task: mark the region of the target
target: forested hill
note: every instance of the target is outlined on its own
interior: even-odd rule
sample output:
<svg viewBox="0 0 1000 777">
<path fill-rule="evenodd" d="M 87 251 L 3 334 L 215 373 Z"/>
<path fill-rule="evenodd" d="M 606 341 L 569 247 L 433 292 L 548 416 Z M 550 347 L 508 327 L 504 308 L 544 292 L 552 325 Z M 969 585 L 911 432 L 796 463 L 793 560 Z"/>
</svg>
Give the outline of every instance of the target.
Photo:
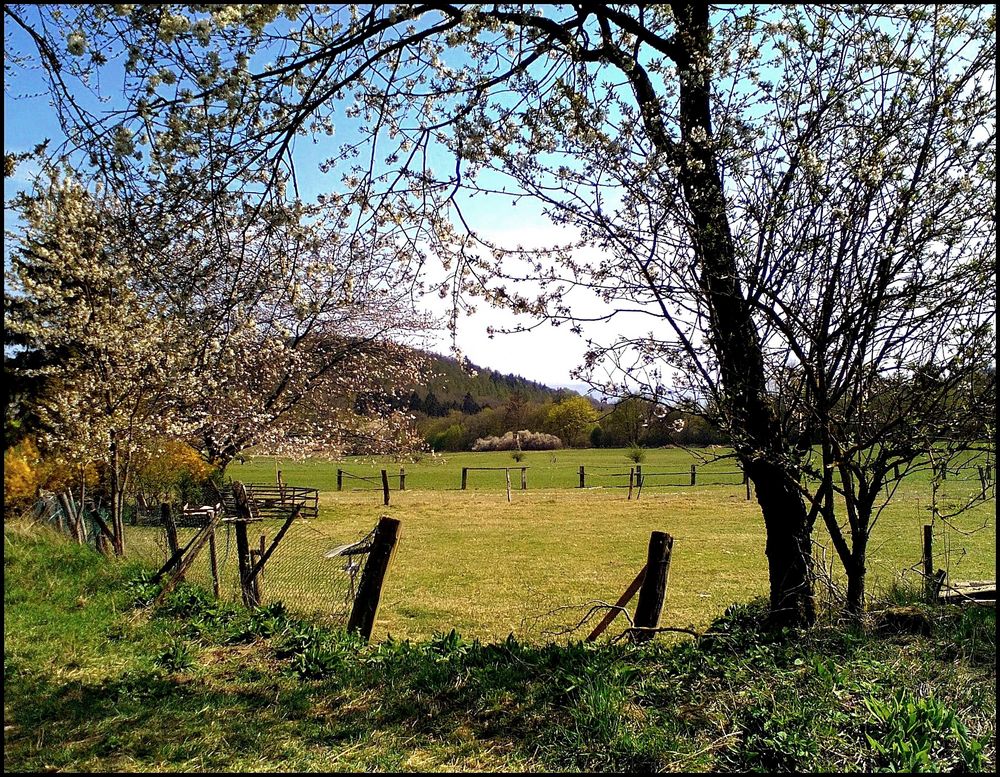
<svg viewBox="0 0 1000 777">
<path fill-rule="evenodd" d="M 425 383 L 413 388 L 410 397 L 410 409 L 426 413 L 430 416 L 444 416 L 451 410 L 458 410 L 471 415 L 488 406 L 495 407 L 503 405 L 512 394 L 518 393 L 524 401 L 543 403 L 558 397 L 577 394 L 569 389 L 555 389 L 513 374 L 505 374 L 469 363 L 463 368 L 456 359 L 438 354 L 424 354 L 430 362 Z"/>
</svg>

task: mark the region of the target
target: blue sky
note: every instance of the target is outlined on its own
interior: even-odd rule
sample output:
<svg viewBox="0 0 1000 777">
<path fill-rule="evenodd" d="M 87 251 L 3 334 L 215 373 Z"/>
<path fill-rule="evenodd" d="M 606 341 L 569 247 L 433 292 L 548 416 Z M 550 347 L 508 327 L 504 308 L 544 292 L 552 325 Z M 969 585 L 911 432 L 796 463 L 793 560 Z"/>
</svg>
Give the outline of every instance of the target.
<svg viewBox="0 0 1000 777">
<path fill-rule="evenodd" d="M 487 326 L 511 326 L 518 321 L 508 314 L 479 305 L 476 313 L 462 316 L 459 321 L 457 344 L 461 351 L 476 364 L 506 373 L 512 373 L 553 386 L 571 384 L 570 371 L 582 361 L 585 344 L 580 337 L 569 332 L 567 327 L 554 327 L 544 324 L 531 332 L 488 338 Z M 27 151 L 48 137 L 55 145 L 63 138 L 44 81 L 37 72 L 18 70 L 13 78 L 5 77 L 4 104 L 4 152 Z M 513 209 L 505 199 L 480 196 L 469 206 L 489 218 L 476 220 L 489 225 L 486 236 L 501 243 L 539 245 L 550 242 L 554 231 L 530 204 L 524 202 Z M 324 176 L 318 169 L 318 162 L 333 153 L 334 147 L 343 139 L 335 137 L 323 145 L 301 137 L 295 154 L 303 195 L 309 196 L 333 188 L 339 177 L 334 171 Z M 4 202 L 29 184 L 35 169 L 31 164 L 23 164 L 12 178 L 4 180 Z M 451 345 L 450 336 L 444 330 L 428 347 L 446 353 Z M 447 312 L 436 295 L 428 295 L 425 308 L 444 318 Z M 16 218 L 5 206 L 4 221 L 5 231 L 19 228 Z M 17 36 L 19 32 L 10 25 L 4 34 Z M 29 44 L 21 47 L 23 51 L 30 51 Z"/>
</svg>

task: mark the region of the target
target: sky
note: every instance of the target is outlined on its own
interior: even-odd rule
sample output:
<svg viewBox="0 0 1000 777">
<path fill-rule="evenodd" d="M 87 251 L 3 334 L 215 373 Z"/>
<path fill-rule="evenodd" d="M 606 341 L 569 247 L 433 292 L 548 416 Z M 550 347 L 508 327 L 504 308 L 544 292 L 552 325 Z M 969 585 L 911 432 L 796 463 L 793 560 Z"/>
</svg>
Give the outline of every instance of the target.
<svg viewBox="0 0 1000 777">
<path fill-rule="evenodd" d="M 519 323 L 530 325 L 531 321 L 479 304 L 476 313 L 459 317 L 455 343 L 460 351 L 478 366 L 518 375 L 554 387 L 565 386 L 583 390 L 583 386 L 571 378 L 571 370 L 582 362 L 586 344 L 583 338 L 570 332 L 567 326 L 555 327 L 546 322 L 528 332 L 488 336 L 487 327 L 512 327 Z M 20 72 L 12 79 L 5 70 L 4 109 L 4 152 L 28 151 L 44 139 L 51 139 L 54 145 L 63 138 L 44 83 L 37 74 Z M 497 242 L 530 245 L 544 245 L 561 235 L 542 218 L 522 205 L 514 209 L 506 199 L 487 200 L 488 195 L 481 195 L 479 208 L 489 214 L 489 227 L 483 234 Z M 311 147 L 297 164 L 303 191 L 322 191 L 325 177 L 318 169 L 315 160 L 331 155 L 334 150 Z M 5 204 L 16 192 L 30 185 L 31 175 L 38 170 L 26 163 L 18 169 L 14 177 L 4 180 L 4 232 L 18 229 L 17 219 Z M 451 335 L 443 328 L 426 343 L 429 349 L 448 354 L 452 347 Z M 429 294 L 424 303 L 425 309 L 444 321 L 449 311 L 436 294 Z M 331 173 L 326 179 L 332 186 L 337 177 Z M 4 29 L 7 35 L 18 35 L 17 29 Z M 22 45 L 21 51 L 30 51 L 29 45 Z"/>
</svg>

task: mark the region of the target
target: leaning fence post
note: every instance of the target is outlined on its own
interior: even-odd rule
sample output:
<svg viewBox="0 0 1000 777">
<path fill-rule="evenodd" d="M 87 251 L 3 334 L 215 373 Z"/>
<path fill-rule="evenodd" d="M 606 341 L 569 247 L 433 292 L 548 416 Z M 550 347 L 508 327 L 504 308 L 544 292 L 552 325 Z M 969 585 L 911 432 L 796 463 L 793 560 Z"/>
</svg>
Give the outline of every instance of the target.
<svg viewBox="0 0 1000 777">
<path fill-rule="evenodd" d="M 585 468 L 582 464 L 579 468 L 579 488 L 585 488 Z"/>
<path fill-rule="evenodd" d="M 647 554 L 646 574 L 639 591 L 639 597 L 636 607 L 634 623 L 637 629 L 655 629 L 659 622 L 667 587 L 673 539 L 671 535 L 663 532 L 653 531 L 650 537 Z M 648 641 L 653 635 L 651 631 L 636 631 L 635 636 L 636 642 Z"/>
<path fill-rule="evenodd" d="M 64 513 L 66 517 L 67 524 L 70 529 L 72 537 L 80 544 L 84 544 L 83 535 L 80 527 L 80 523 L 70 502 L 66 492 L 60 492 L 58 497 Z"/>
<path fill-rule="evenodd" d="M 628 499 L 631 500 L 632 498 L 633 488 L 635 477 L 635 468 L 631 467 L 629 472 Z"/>
<path fill-rule="evenodd" d="M 390 494 L 387 471 L 386 469 L 381 469 L 381 477 L 383 492 L 384 506 L 388 506 L 390 501 Z"/>
<path fill-rule="evenodd" d="M 468 468 L 463 466 L 461 477 L 461 489 L 466 491 L 467 485 L 467 476 Z"/>
<path fill-rule="evenodd" d="M 266 536 L 262 533 L 259 538 L 259 549 L 252 551 L 252 555 L 256 557 L 258 561 L 255 566 L 255 572 L 253 578 L 254 593 L 259 606 L 263 601 L 263 564 L 261 563 L 264 557 L 266 546 Z"/>
<path fill-rule="evenodd" d="M 511 483 L 510 479 L 509 468 L 504 468 L 505 473 L 506 487 L 507 501 L 511 503 Z"/>
<path fill-rule="evenodd" d="M 382 516 L 377 524 L 369 553 L 361 577 L 357 593 L 347 627 L 347 631 L 357 631 L 366 643 L 369 639 L 376 618 L 385 576 L 392 561 L 401 531 L 401 523 L 398 519 Z"/>
<path fill-rule="evenodd" d="M 695 487 L 696 483 L 696 465 L 692 464 L 690 468 L 690 485 Z"/>
</svg>

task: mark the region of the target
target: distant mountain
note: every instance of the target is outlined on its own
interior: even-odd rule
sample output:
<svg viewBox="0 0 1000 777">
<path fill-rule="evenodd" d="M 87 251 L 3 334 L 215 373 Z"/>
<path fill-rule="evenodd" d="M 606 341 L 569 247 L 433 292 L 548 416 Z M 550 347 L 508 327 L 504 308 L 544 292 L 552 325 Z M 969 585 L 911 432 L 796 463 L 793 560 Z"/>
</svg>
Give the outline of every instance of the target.
<svg viewBox="0 0 1000 777">
<path fill-rule="evenodd" d="M 425 412 L 432 416 L 446 415 L 448 411 L 455 409 L 468 413 L 474 413 L 487 406 L 496 407 L 504 405 L 512 394 L 519 393 L 523 400 L 541 403 L 561 396 L 574 395 L 579 392 L 568 388 L 553 388 L 515 374 L 505 374 L 467 362 L 464 367 L 454 358 L 434 353 L 423 353 L 429 361 L 426 380 L 422 384 L 413 387 L 411 393 L 411 409 Z"/>
</svg>

